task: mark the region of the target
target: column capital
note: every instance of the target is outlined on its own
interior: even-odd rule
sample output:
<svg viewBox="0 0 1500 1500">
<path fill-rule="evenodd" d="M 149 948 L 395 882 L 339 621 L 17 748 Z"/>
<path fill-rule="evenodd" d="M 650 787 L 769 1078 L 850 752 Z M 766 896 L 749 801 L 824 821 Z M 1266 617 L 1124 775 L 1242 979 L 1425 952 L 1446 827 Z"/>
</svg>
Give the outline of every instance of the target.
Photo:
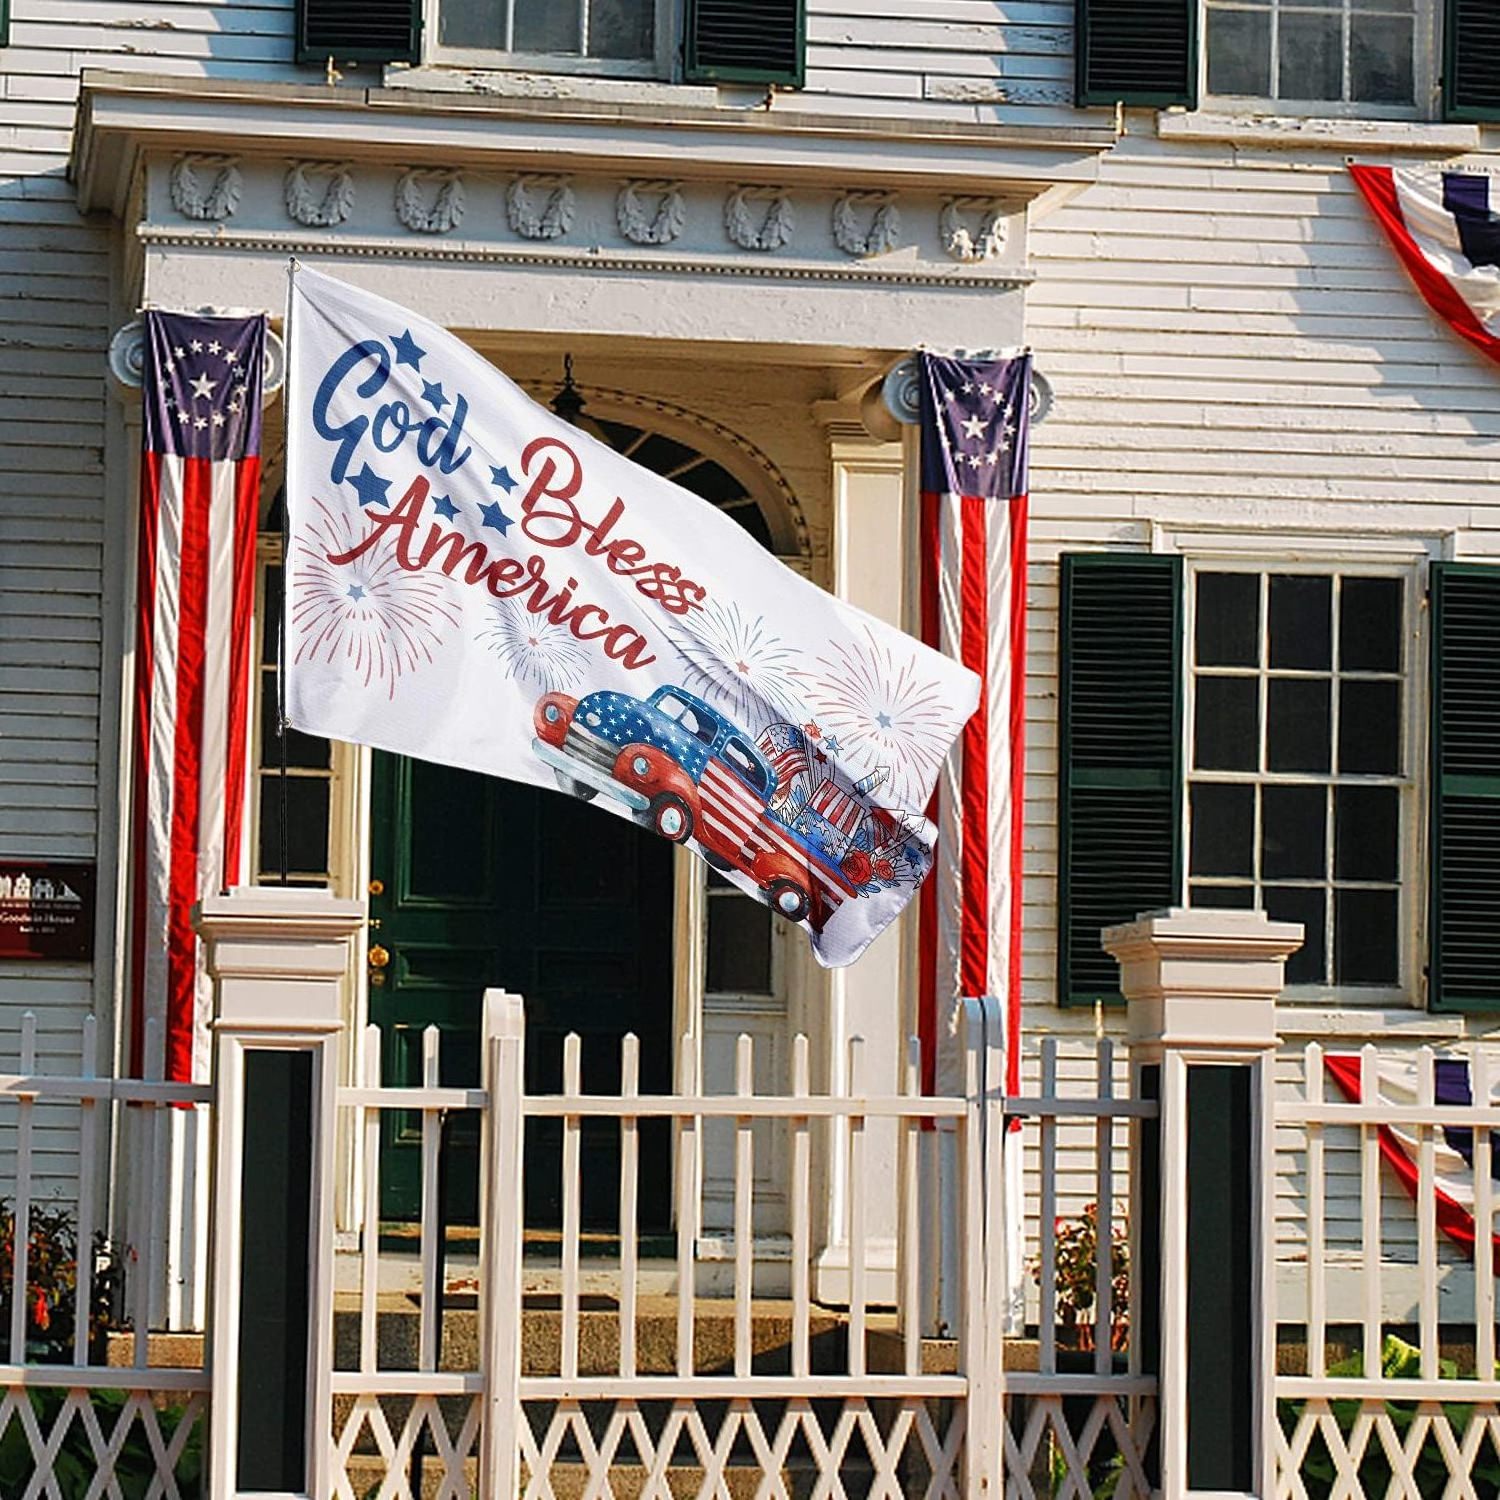
<svg viewBox="0 0 1500 1500">
<path fill-rule="evenodd" d="M 1275 1003 L 1284 986 L 1285 959 L 1303 943 L 1301 924 L 1271 921 L 1259 911 L 1170 908 L 1103 931 L 1102 945 L 1120 964 L 1122 989 L 1128 1008 L 1130 1045 L 1206 1048 L 1263 1049 L 1276 1046 Z"/>
</svg>

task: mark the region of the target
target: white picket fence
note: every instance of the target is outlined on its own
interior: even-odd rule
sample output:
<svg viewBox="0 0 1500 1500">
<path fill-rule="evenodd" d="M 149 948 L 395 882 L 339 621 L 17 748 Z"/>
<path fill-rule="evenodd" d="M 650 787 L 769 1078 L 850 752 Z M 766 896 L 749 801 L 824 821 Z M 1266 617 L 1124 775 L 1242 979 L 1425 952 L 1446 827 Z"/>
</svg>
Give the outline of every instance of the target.
<svg viewBox="0 0 1500 1500">
<path fill-rule="evenodd" d="M 1466 1050 L 1474 1104 L 1437 1104 L 1435 1053 L 1426 1047 L 1404 1060 L 1414 1074 L 1411 1100 L 1397 1101 L 1381 1088 L 1381 1056 L 1372 1044 L 1359 1052 L 1360 1102 L 1350 1102 L 1327 1075 L 1324 1049 L 1314 1042 L 1302 1052 L 1296 1089 L 1276 1103 L 1277 1155 L 1300 1189 L 1282 1212 L 1301 1233 L 1302 1255 L 1282 1267 L 1277 1321 L 1303 1330 L 1302 1374 L 1280 1374 L 1274 1384 L 1280 1413 L 1276 1430 L 1277 1500 L 1391 1495 L 1492 1500 L 1500 1493 L 1500 1371 L 1496 1367 L 1494 1220 L 1500 1196 L 1491 1173 L 1497 1164 L 1490 1133 L 1500 1127 L 1500 1112 L 1491 1101 L 1492 1057 L 1481 1045 Z M 1477 1262 L 1438 1232 L 1437 1148 L 1445 1129 L 1471 1130 L 1473 1213 L 1480 1256 Z M 1382 1161 L 1381 1127 L 1397 1127 L 1414 1138 L 1418 1180 L 1413 1198 Z M 1393 1320 L 1418 1351 L 1415 1370 L 1390 1379 L 1383 1359 Z M 1358 1216 L 1335 1220 L 1329 1210 L 1350 1200 Z M 1388 1286 L 1400 1287 L 1393 1318 Z"/>
<path fill-rule="evenodd" d="M 964 1096 L 920 1098 L 913 1053 L 895 1095 L 869 1089 L 861 1045 L 852 1045 L 845 1093 L 813 1092 L 807 1040 L 795 1040 L 788 1091 L 756 1094 L 753 1043 L 739 1040 L 733 1094 L 706 1094 L 694 1080 L 696 1048 L 686 1041 L 674 1093 L 640 1095 L 638 1048 L 626 1039 L 616 1094 L 584 1093 L 578 1039 L 567 1041 L 560 1094 L 526 1095 L 517 1000 L 487 1040 L 482 1088 L 441 1088 L 437 1033 L 428 1036 L 422 1087 L 382 1086 L 376 1032 L 365 1037 L 363 1082 L 339 1091 L 338 1107 L 362 1141 L 364 1222 L 379 1224 L 381 1123 L 390 1111 L 421 1122 L 418 1330 L 410 1360 L 387 1352 L 393 1295 L 383 1291 L 379 1234 L 364 1235 L 357 1284 L 338 1316 L 352 1326 L 326 1425 L 332 1492 L 348 1500 L 425 1495 L 735 1500 L 737 1496 L 955 1500 L 986 1488 L 1011 1500 L 1150 1495 L 1157 1386 L 1132 1339 L 1141 1311 L 1114 1296 L 1113 1230 L 1135 1231 L 1126 1202 L 1133 1133 L 1156 1105 L 1122 1096 L 1110 1041 L 1076 1055 L 1042 1043 L 1033 1094 L 1000 1103 L 996 1016 L 982 1005 L 969 1014 Z M 1433 1188 L 1440 1131 L 1471 1129 L 1481 1243 L 1496 1213 L 1492 1105 L 1437 1105 L 1433 1054 L 1416 1056 L 1414 1103 L 1381 1097 L 1375 1049 L 1363 1052 L 1363 1104 L 1346 1102 L 1311 1046 L 1277 1104 L 1279 1302 L 1289 1372 L 1277 1377 L 1277 1500 L 1442 1495 L 1486 1500 L 1500 1492 L 1500 1380 L 1495 1379 L 1495 1279 L 1439 1234 Z M 86 1253 L 51 1309 L 60 1326 L 80 1310 L 64 1347 L 41 1348 L 29 1303 L 55 1279 L 42 1246 L 23 1241 L 0 1279 L 27 1287 L 0 1318 L 0 1495 L 123 1496 L 140 1473 L 152 1498 L 199 1495 L 209 1383 L 189 1344 L 168 1352 L 148 1331 L 163 1320 L 163 1259 L 187 1208 L 169 1201 L 161 1162 L 184 1114 L 210 1109 L 208 1088 L 38 1073 L 35 1020 L 26 1018 L 13 1073 L 0 1074 L 0 1193 L 22 1224 L 37 1211 L 72 1215 L 81 1245 L 107 1230 L 125 1283 L 114 1311 L 132 1330 L 105 1367 L 87 1329 L 96 1262 Z M 443 1312 L 438 1150 L 446 1111 L 477 1111 L 485 1143 L 475 1313 Z M 545 1121 L 561 1133 L 561 1224 L 549 1277 L 556 1307 L 528 1304 L 522 1228 L 522 1140 Z M 703 1220 L 702 1142 L 713 1121 L 733 1136 L 732 1296 L 725 1305 L 696 1296 Z M 1083 1191 L 1097 1207 L 1091 1310 L 1084 1350 L 1063 1348 L 1053 1220 L 1074 1222 Z M 772 1150 L 784 1161 L 791 1295 L 771 1305 L 753 1292 L 759 1157 Z M 584 1132 L 602 1120 L 618 1133 L 619 1238 L 603 1259 L 583 1227 Z M 875 1304 L 863 1230 L 876 1192 L 900 1203 L 894 1303 Z M 36 1141 L 63 1128 L 77 1132 L 81 1184 L 112 1178 L 132 1190 L 117 1202 L 39 1176 Z M 671 1173 L 673 1256 L 650 1260 L 635 1226 L 645 1174 Z M 814 1300 L 813 1247 L 830 1237 L 848 1245 L 848 1308 L 829 1309 Z M 1380 1159 L 1382 1124 L 1413 1134 L 1419 1179 L 1415 1204 Z M 835 1159 L 849 1187 L 841 1226 L 824 1224 L 816 1163 Z M 1414 1378 L 1384 1379 L 1381 1355 L 1394 1322 L 1419 1350 Z M 1017 1250 L 1004 1179 L 1023 1157 L 1029 1164 L 1025 1244 Z M 871 1139 L 885 1131 L 897 1139 L 896 1180 L 871 1178 Z M 1002 1326 L 1024 1295 L 1035 1339 L 1003 1340 Z M 642 1152 L 642 1125 L 664 1120 L 671 1148 Z M 1489 1100 L 1490 1061 L 1472 1051 L 1474 1098 Z M 89 1021 L 81 1056 L 96 1055 Z"/>
</svg>

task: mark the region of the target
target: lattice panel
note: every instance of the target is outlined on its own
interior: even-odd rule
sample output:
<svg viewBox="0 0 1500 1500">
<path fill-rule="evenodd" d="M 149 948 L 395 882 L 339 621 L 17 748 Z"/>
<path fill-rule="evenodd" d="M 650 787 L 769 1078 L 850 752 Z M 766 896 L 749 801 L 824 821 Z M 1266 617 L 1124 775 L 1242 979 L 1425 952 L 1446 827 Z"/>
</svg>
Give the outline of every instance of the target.
<svg viewBox="0 0 1500 1500">
<path fill-rule="evenodd" d="M 335 1491 L 340 1500 L 469 1500 L 477 1491 L 477 1448 L 482 1406 L 481 1397 L 442 1397 L 430 1395 L 379 1396 L 366 1394 L 353 1397 L 341 1427 L 336 1427 L 333 1466 Z"/>
<path fill-rule="evenodd" d="M 6 1388 L 0 1400 L 0 1493 L 12 1500 L 127 1500 L 196 1500 L 202 1492 L 204 1439 L 207 1426 L 207 1401 L 205 1395 L 135 1391 L 127 1394 L 34 1386 Z"/>
<path fill-rule="evenodd" d="M 1049 1394 L 1008 1397 L 1004 1427 L 1004 1471 L 1006 1500 L 1094 1500 L 1095 1495 L 1108 1494 L 1115 1500 L 1147 1500 L 1151 1493 L 1145 1469 L 1145 1454 L 1155 1423 L 1155 1398 L 1117 1395 L 1071 1396 Z"/>
<path fill-rule="evenodd" d="M 1294 1417 L 1277 1426 L 1277 1500 L 1386 1500 L 1387 1496 L 1409 1497 L 1413 1500 L 1494 1500 L 1500 1493 L 1500 1410 L 1492 1403 L 1473 1405 L 1434 1402 L 1396 1403 L 1381 1399 L 1339 1400 L 1308 1398 Z"/>
<path fill-rule="evenodd" d="M 814 1493 L 821 1500 L 960 1500 L 965 1403 L 915 1399 L 712 1399 L 708 1389 L 699 1401 L 527 1402 L 519 1426 L 525 1500 L 552 1500 L 560 1494 L 591 1500 L 786 1500 Z"/>
</svg>

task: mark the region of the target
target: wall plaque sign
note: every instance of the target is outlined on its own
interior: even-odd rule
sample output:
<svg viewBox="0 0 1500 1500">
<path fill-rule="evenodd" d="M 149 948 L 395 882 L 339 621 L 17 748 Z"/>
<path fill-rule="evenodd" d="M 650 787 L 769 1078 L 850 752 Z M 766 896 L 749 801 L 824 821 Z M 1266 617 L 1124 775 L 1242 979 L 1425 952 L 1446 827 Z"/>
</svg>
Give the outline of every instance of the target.
<svg viewBox="0 0 1500 1500">
<path fill-rule="evenodd" d="M 63 862 L 34 859 L 0 860 L 0 960 L 9 959 L 64 961 L 86 961 L 93 958 L 96 866 L 91 862 Z"/>
</svg>

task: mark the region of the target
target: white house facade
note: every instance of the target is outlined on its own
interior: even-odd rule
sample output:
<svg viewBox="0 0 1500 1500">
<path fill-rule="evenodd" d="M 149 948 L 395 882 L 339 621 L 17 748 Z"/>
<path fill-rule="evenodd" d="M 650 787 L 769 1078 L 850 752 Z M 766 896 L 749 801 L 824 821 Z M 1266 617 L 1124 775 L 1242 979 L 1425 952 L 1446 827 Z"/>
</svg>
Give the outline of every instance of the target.
<svg viewBox="0 0 1500 1500">
<path fill-rule="evenodd" d="M 1445 653 L 1481 648 L 1500 618 L 1486 574 L 1438 621 L 1433 566 L 1500 563 L 1500 368 L 1460 341 L 1417 295 L 1356 191 L 1348 161 L 1500 171 L 1500 47 L 1467 0 L 1151 4 L 1120 22 L 1100 0 L 825 0 L 738 7 L 757 24 L 740 37 L 708 0 L 434 0 L 406 5 L 10 0 L 0 79 L 0 866 L 93 867 L 93 943 L 76 957 L 0 957 L 0 1056 L 13 1055 L 29 1009 L 46 1067 L 122 1070 L 129 1055 L 124 943 L 132 852 L 130 719 L 139 418 L 130 326 L 141 308 L 282 311 L 289 256 L 387 296 L 454 330 L 545 402 L 572 372 L 589 418 L 615 446 L 700 493 L 820 585 L 909 629 L 917 623 L 915 436 L 887 402 L 887 375 L 914 350 L 1032 349 L 1044 393 L 1032 434 L 1022 1039 L 1026 1086 L 1037 1087 L 1043 1038 L 1061 1038 L 1061 1083 L 1083 1082 L 1096 1029 L 1116 1030 L 1114 969 L 1098 930 L 1154 907 L 1259 908 L 1306 929 L 1275 1014 L 1288 1085 L 1306 1042 L 1404 1052 L 1483 1041 L 1500 1028 L 1500 886 L 1483 853 L 1495 788 L 1438 782 L 1433 691 Z M 843 1089 L 851 1037 L 893 1091 L 915 1021 L 915 924 L 900 925 L 847 972 L 818 970 L 800 936 L 666 846 L 589 849 L 601 834 L 562 798 L 457 783 L 452 773 L 292 736 L 283 792 L 274 714 L 282 432 L 268 407 L 247 850 L 258 881 L 290 880 L 368 902 L 372 929 L 339 990 L 348 1035 L 378 1024 L 386 1082 L 420 1081 L 425 1026 L 449 1033 L 454 1083 L 476 1076 L 479 995 L 496 984 L 526 995 L 539 1084 L 559 1068 L 564 1030 L 606 1050 L 634 1030 L 664 1086 L 689 1036 L 707 1091 L 734 1088 L 737 1036 L 755 1037 L 758 1088 L 787 1089 L 796 1033 L 808 1033 L 816 1086 Z M 703 1276 L 732 1285 L 733 1154 L 728 1130 L 704 1138 Z M 843 1157 L 821 1161 L 815 1296 L 849 1301 Z M 757 1285 L 784 1291 L 791 1225 L 776 1203 L 788 1165 L 768 1135 L 756 1232 Z M 1390 1201 L 1390 1316 L 1414 1306 L 1418 1225 Z M 875 1302 L 895 1297 L 897 1203 L 877 1194 L 867 1223 Z M 1072 1215 L 1096 1194 L 1095 1170 L 1063 1125 L 1055 1208 Z M 76 1127 L 60 1121 L 47 1138 L 43 1180 L 67 1198 L 79 1174 Z M 354 1138 L 341 1142 L 340 1227 L 352 1245 L 364 1215 Z M 162 1316 L 192 1326 L 204 1296 L 187 1249 Z M 494 883 L 499 849 L 526 849 L 524 892 Z M 895 1180 L 895 1135 L 871 1137 L 871 1180 Z M 1332 1152 L 1329 1201 L 1357 1192 L 1358 1163 Z M 398 1165 L 386 1174 L 382 1218 L 412 1217 Z M 1356 1212 L 1330 1221 L 1328 1253 L 1357 1253 Z M 542 1192 L 529 1210 L 543 1227 L 560 1211 Z M 460 796 L 474 816 L 437 823 Z"/>
</svg>

